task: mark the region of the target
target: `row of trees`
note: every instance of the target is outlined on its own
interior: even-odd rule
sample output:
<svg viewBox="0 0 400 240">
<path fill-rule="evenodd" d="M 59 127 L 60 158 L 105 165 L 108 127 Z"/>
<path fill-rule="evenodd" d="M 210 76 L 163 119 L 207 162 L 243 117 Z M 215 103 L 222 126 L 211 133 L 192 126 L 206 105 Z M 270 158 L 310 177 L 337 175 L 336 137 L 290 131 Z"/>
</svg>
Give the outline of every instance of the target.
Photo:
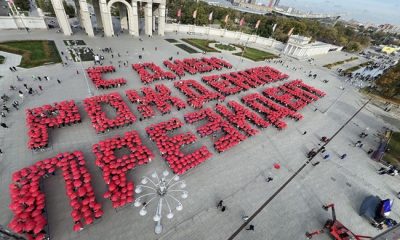
<svg viewBox="0 0 400 240">
<path fill-rule="evenodd" d="M 14 0 L 14 3 L 17 8 L 19 8 L 19 10 L 24 11 L 30 11 L 30 5 L 29 0 Z"/>
<path fill-rule="evenodd" d="M 45 12 L 50 13 L 50 15 L 55 16 L 54 10 L 51 3 L 51 0 L 36 0 L 36 5 L 40 8 Z M 30 11 L 30 4 L 29 0 L 14 0 L 14 3 L 17 8 L 21 11 Z M 69 4 L 64 0 L 63 5 L 67 15 L 70 17 L 75 17 L 76 15 L 74 6 L 73 6 Z M 90 2 L 92 1 L 87 1 Z"/>
<path fill-rule="evenodd" d="M 49 13 L 51 16 L 55 16 L 55 14 L 54 9 L 52 5 L 51 0 L 36 0 L 36 2 L 37 6 L 43 10 L 43 12 Z M 73 6 L 69 4 L 64 0 L 63 3 L 64 8 L 66 13 L 69 17 L 75 17 L 76 15 L 74 6 Z"/>
<path fill-rule="evenodd" d="M 314 20 L 289 18 L 281 16 L 269 15 L 261 15 L 249 13 L 243 13 L 234 9 L 211 6 L 204 2 L 191 0 L 168 0 L 167 3 L 169 17 L 179 20 L 183 24 L 194 24 L 199 25 L 220 24 L 220 26 L 229 30 L 240 30 L 247 33 L 257 34 L 263 37 L 272 37 L 280 41 L 286 42 L 288 38 L 288 33 L 292 27 L 294 29 L 293 34 L 298 34 L 310 37 L 314 40 L 323 41 L 329 43 L 343 46 L 348 51 L 359 51 L 370 45 L 370 39 L 368 35 L 356 31 L 338 22 L 335 26 L 328 26 Z M 244 26 L 239 26 L 238 20 L 244 18 L 245 22 Z M 255 29 L 255 25 L 258 20 L 262 20 L 258 29 Z M 193 19 L 192 14 L 197 8 L 197 18 Z M 180 8 L 182 14 L 180 19 L 177 18 L 177 13 Z M 213 12 L 213 20 L 210 22 L 208 18 L 211 12 Z M 223 22 L 226 15 L 230 15 L 227 23 Z M 273 24 L 278 24 L 274 32 L 273 29 Z"/>
<path fill-rule="evenodd" d="M 400 96 L 400 63 L 399 63 L 393 67 L 385 72 L 376 82 L 380 89 L 381 94 L 388 97 L 392 98 L 393 97 Z"/>
</svg>

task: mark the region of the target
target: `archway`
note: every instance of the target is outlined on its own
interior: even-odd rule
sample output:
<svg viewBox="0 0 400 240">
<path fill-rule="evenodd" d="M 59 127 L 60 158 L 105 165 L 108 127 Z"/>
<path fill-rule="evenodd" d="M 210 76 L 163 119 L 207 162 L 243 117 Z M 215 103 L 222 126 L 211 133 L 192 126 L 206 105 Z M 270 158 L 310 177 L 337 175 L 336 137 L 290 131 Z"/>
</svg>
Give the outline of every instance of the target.
<svg viewBox="0 0 400 240">
<path fill-rule="evenodd" d="M 138 31 L 137 16 L 135 17 L 133 9 L 136 4 L 136 2 L 132 2 L 132 7 L 127 1 L 123 0 L 112 0 L 107 3 L 107 5 L 108 11 L 111 24 L 111 31 L 112 35 L 119 34 L 121 30 L 123 31 L 127 30 L 128 31 L 130 35 L 138 35 Z M 113 19 L 112 15 L 113 9 L 117 9 L 118 13 L 120 17 L 120 21 L 113 21 Z M 117 3 L 115 7 L 116 8 L 113 8 L 113 4 L 114 4 Z"/>
</svg>

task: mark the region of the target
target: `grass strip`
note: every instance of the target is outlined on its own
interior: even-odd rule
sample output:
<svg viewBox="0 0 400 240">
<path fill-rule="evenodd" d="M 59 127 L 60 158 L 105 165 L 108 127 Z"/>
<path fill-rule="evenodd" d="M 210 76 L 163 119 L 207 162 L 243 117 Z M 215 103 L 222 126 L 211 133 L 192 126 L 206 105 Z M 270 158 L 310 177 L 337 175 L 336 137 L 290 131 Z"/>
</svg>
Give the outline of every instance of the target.
<svg viewBox="0 0 400 240">
<path fill-rule="evenodd" d="M 165 39 L 167 42 L 172 43 L 177 43 L 179 42 L 175 39 Z"/>
<path fill-rule="evenodd" d="M 32 41 L 14 41 L 4 42 L 0 43 L 0 51 L 2 51 L 20 55 L 22 56 L 21 64 L 18 66 L 25 68 L 30 68 L 49 64 L 54 63 L 58 63 L 62 61 L 54 41 L 40 40 L 34 40 Z"/>
<path fill-rule="evenodd" d="M 191 38 L 187 39 L 180 39 L 183 41 L 203 51 L 208 52 L 221 52 L 217 50 L 208 46 L 211 43 L 215 43 L 216 41 L 204 39 L 194 39 Z"/>
<path fill-rule="evenodd" d="M 198 51 L 190 47 L 185 44 L 178 44 L 174 45 L 176 46 L 191 54 L 195 53 L 199 53 Z"/>
<path fill-rule="evenodd" d="M 230 51 L 234 51 L 236 48 L 230 45 L 218 43 L 219 44 L 215 44 L 215 47 L 221 50 Z"/>
<path fill-rule="evenodd" d="M 341 61 L 339 61 L 332 63 L 324 65 L 323 67 L 325 67 L 329 69 L 331 69 L 333 67 L 343 64 L 347 62 L 350 62 L 358 59 L 358 57 L 352 57 Z"/>
<path fill-rule="evenodd" d="M 390 140 L 388 144 L 388 148 L 389 150 L 384 154 L 383 159 L 385 161 L 395 166 L 400 166 L 400 132 L 394 132 L 392 135 Z"/>
<path fill-rule="evenodd" d="M 267 59 L 271 59 L 276 58 L 278 57 L 274 54 L 257 49 L 248 47 L 245 48 L 243 45 L 233 45 L 242 49 L 242 52 L 237 53 L 233 54 L 237 56 L 242 56 L 251 60 L 256 61 L 263 61 Z M 244 49 L 244 53 L 243 51 Z"/>
<path fill-rule="evenodd" d="M 63 41 L 66 46 L 81 45 L 86 45 L 86 43 L 82 40 L 63 40 Z"/>
<path fill-rule="evenodd" d="M 369 62 L 365 62 L 361 64 L 354 66 L 343 71 L 346 74 L 348 74 L 356 71 L 363 67 L 365 67 L 373 63 L 373 61 L 367 61 Z"/>
</svg>

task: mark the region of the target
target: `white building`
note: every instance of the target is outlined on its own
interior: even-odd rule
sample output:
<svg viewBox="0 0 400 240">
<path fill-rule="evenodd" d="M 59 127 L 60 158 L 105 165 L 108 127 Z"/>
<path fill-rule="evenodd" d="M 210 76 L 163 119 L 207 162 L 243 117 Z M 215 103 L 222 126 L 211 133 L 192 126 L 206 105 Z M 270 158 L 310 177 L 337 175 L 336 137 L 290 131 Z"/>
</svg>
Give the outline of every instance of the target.
<svg viewBox="0 0 400 240">
<path fill-rule="evenodd" d="M 316 41 L 311 43 L 311 38 L 303 36 L 297 35 L 290 35 L 288 42 L 283 50 L 283 54 L 296 58 L 301 59 L 323 54 L 327 54 L 328 52 L 337 51 L 341 51 L 343 47 L 325 43 Z"/>
</svg>

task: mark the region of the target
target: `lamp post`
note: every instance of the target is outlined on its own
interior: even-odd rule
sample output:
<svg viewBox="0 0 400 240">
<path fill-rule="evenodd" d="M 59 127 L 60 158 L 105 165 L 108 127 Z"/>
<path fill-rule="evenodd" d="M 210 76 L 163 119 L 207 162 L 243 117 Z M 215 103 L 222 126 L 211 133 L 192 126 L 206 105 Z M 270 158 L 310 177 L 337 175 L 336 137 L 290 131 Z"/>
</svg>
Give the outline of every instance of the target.
<svg viewBox="0 0 400 240">
<path fill-rule="evenodd" d="M 89 85 L 89 81 L 86 75 L 86 73 L 83 67 L 80 51 L 78 50 L 77 52 L 75 48 L 71 48 L 75 55 L 78 56 L 82 72 L 83 76 L 84 76 L 87 87 L 88 92 L 89 96 L 93 96 L 93 94 L 91 90 Z M 76 40 L 74 40 L 74 46 L 78 47 Z"/>
<path fill-rule="evenodd" d="M 236 69 L 237 71 L 239 67 L 243 61 L 243 57 L 248 45 L 250 38 L 250 37 L 249 35 L 244 46 L 243 51 L 242 49 L 242 53 L 241 55 L 238 63 L 236 67 Z"/>
<path fill-rule="evenodd" d="M 22 13 L 19 12 L 20 8 L 15 5 L 14 1 L 10 0 L 6 0 L 6 2 L 7 2 L 10 9 L 13 15 L 17 15 L 19 18 L 22 24 L 26 31 L 27 31 L 29 37 L 30 30 L 29 32 L 29 28 L 26 25 L 23 18 L 22 17 Z M 13 10 L 14 7 L 14 12 Z M 25 18 L 25 15 L 24 16 Z"/>
<path fill-rule="evenodd" d="M 145 216 L 147 213 L 147 209 L 149 205 L 153 202 L 157 202 L 157 206 L 153 219 L 156 223 L 154 233 L 159 234 L 163 231 L 163 227 L 161 223 L 163 215 L 163 205 L 166 204 L 167 206 L 167 213 L 166 217 L 171 220 L 174 216 L 171 206 L 176 206 L 175 209 L 180 212 L 183 208 L 182 204 L 174 194 L 181 194 L 181 199 L 186 199 L 188 196 L 188 191 L 183 190 L 186 186 L 185 182 L 181 180 L 179 176 L 175 175 L 168 179 L 167 178 L 169 174 L 168 170 L 164 170 L 161 177 L 155 172 L 151 174 L 151 178 L 143 176 L 141 180 L 141 184 L 136 186 L 135 191 L 138 194 L 143 193 L 141 196 L 137 197 L 134 203 L 135 207 L 142 207 L 139 212 L 140 216 Z M 141 202 L 144 197 L 150 197 L 150 200 Z M 145 193 L 142 191 L 146 189 L 149 192 Z"/>
</svg>

